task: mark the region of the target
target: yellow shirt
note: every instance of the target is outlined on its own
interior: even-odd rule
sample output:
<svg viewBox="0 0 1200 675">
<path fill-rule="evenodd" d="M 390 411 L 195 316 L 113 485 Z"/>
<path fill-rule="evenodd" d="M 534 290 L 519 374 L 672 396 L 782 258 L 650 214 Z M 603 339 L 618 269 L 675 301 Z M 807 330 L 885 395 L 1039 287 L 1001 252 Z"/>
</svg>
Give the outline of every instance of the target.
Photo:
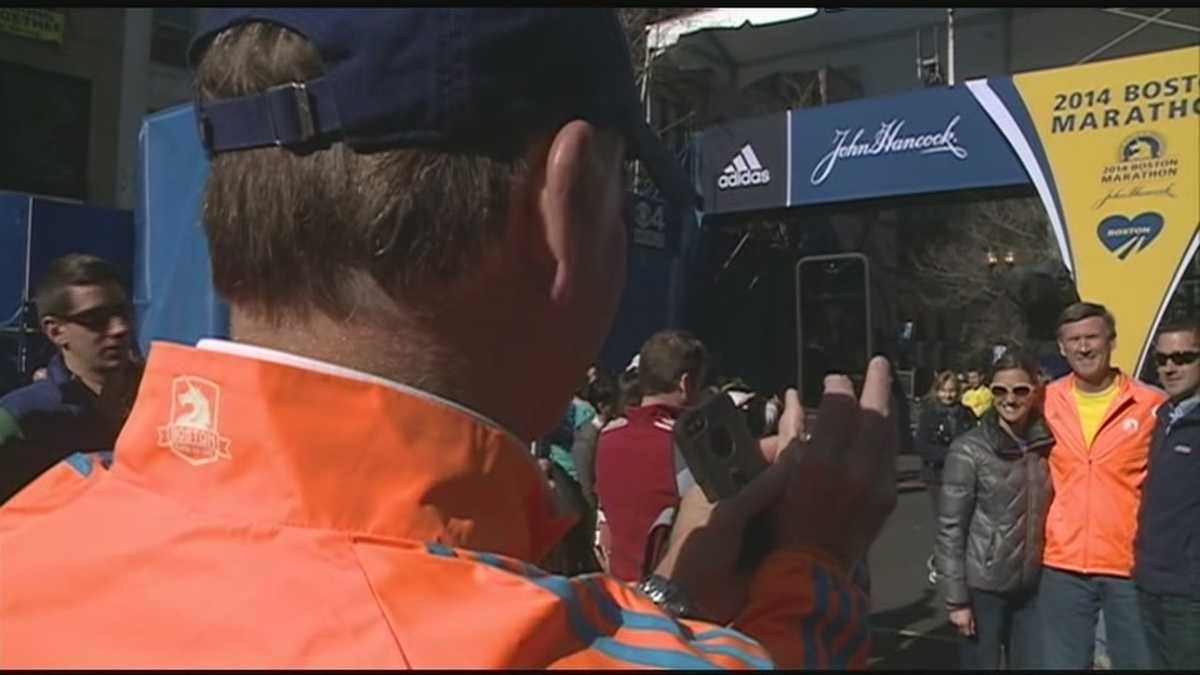
<svg viewBox="0 0 1200 675">
<path fill-rule="evenodd" d="M 1088 393 L 1080 391 L 1078 387 L 1073 387 L 1073 394 L 1079 415 L 1084 441 L 1090 447 L 1103 421 L 1105 415 L 1117 395 L 1120 383 L 1119 378 L 1115 378 L 1110 387 L 1101 392 L 1095 393 Z"/>
<path fill-rule="evenodd" d="M 989 388 L 985 386 L 981 386 L 974 389 L 970 389 L 963 393 L 961 400 L 962 404 L 971 409 L 976 417 L 982 417 L 985 412 L 992 406 L 993 397 Z"/>
</svg>

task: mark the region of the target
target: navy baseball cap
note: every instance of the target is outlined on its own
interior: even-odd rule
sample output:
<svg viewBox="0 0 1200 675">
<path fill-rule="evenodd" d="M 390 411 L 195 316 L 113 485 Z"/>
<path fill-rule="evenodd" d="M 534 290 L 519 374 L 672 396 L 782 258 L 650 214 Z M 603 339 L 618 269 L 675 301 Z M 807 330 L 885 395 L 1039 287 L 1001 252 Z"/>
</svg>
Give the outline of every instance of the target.
<svg viewBox="0 0 1200 675">
<path fill-rule="evenodd" d="M 700 202 L 690 178 L 645 122 L 625 35 L 614 10 L 591 8 L 222 8 L 208 10 L 188 53 L 193 68 L 219 32 L 243 22 L 271 22 L 305 36 L 320 53 L 325 74 L 308 81 L 283 84 L 256 95 L 196 103 L 201 140 L 209 155 L 268 146 L 281 146 L 302 150 L 339 140 L 357 152 L 402 147 L 494 155 L 514 152 L 523 132 L 547 131 L 574 118 L 623 133 L 633 156 L 641 160 L 665 198 L 678 205 L 692 207 Z"/>
</svg>

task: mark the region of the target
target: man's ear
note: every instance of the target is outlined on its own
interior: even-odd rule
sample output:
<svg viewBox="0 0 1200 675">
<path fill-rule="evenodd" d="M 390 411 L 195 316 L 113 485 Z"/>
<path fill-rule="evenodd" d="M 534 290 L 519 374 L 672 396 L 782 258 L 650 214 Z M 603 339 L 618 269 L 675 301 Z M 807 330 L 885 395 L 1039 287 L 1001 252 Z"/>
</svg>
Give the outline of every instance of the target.
<svg viewBox="0 0 1200 675">
<path fill-rule="evenodd" d="M 1067 352 L 1065 344 L 1060 340 L 1056 340 L 1056 344 L 1057 344 L 1060 355 L 1066 358 L 1067 356 Z"/>
<path fill-rule="evenodd" d="M 546 245 L 555 267 L 552 296 L 556 302 L 563 302 L 572 297 L 576 290 L 584 248 L 596 233 L 594 225 L 605 196 L 606 186 L 605 149 L 600 131 L 588 122 L 576 119 L 561 127 L 551 141 L 546 158 L 542 188 L 537 207 L 541 213 Z"/>
<path fill-rule="evenodd" d="M 694 388 L 695 383 L 690 373 L 685 372 L 681 376 L 678 383 L 678 391 L 686 396 L 690 396 L 695 387 Z"/>
<path fill-rule="evenodd" d="M 41 326 L 43 334 L 57 347 L 61 349 L 67 347 L 67 340 L 63 324 L 55 318 L 51 316 L 41 318 Z"/>
</svg>

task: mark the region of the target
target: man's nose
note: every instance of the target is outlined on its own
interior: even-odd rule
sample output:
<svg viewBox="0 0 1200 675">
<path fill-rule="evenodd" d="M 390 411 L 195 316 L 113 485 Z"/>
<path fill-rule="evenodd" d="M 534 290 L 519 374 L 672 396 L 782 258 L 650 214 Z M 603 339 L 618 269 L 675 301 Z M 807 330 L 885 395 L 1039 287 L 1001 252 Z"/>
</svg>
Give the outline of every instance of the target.
<svg viewBox="0 0 1200 675">
<path fill-rule="evenodd" d="M 114 337 L 121 337 L 128 333 L 130 328 L 130 320 L 123 316 L 118 316 L 111 317 L 107 327 L 107 335 Z"/>
</svg>

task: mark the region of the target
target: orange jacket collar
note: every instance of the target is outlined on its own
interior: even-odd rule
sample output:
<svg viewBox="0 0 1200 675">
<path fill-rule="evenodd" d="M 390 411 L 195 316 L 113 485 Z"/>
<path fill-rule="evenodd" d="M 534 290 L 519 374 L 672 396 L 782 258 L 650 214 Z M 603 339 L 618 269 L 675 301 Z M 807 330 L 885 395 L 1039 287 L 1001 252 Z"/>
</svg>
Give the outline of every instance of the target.
<svg viewBox="0 0 1200 675">
<path fill-rule="evenodd" d="M 1082 425 L 1073 396 L 1077 379 L 1073 372 L 1048 385 L 1047 390 L 1048 405 L 1047 414 L 1060 414 L 1066 416 L 1075 435 L 1075 443 L 1069 444 L 1080 451 L 1086 452 L 1088 445 L 1083 438 Z M 1115 369 L 1118 380 L 1118 390 L 1115 398 L 1103 417 L 1099 428 L 1103 429 L 1110 420 L 1131 401 L 1141 401 L 1150 389 L 1145 385 L 1137 384 L 1120 369 Z"/>
<path fill-rule="evenodd" d="M 528 450 L 512 435 L 464 411 L 399 387 L 253 358 L 156 342 L 149 357 L 137 402 L 117 444 L 113 474 L 204 512 L 217 513 L 246 522 L 249 527 L 286 525 L 386 538 L 434 541 L 536 561 L 544 555 L 571 525 L 571 519 L 555 515 L 550 494 Z"/>
</svg>

